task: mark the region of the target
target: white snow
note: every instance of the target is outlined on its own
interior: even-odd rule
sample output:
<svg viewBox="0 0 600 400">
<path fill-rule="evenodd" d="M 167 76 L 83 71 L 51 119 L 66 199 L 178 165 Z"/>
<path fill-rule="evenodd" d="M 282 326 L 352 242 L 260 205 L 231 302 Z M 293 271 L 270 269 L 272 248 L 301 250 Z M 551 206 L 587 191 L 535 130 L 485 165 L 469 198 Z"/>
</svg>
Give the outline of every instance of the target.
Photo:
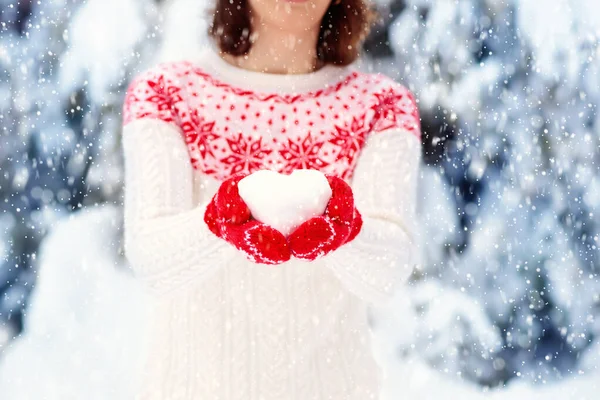
<svg viewBox="0 0 600 400">
<path fill-rule="evenodd" d="M 24 333 L 3 349 L 0 367 L 0 397 L 4 400 L 58 400 L 79 399 L 102 400 L 130 400 L 133 378 L 131 372 L 139 361 L 141 332 L 144 325 L 144 294 L 129 273 L 127 267 L 117 255 L 115 238 L 118 237 L 119 209 L 109 205 L 96 208 L 89 207 L 57 222 L 38 253 L 42 260 L 37 281 L 25 318 Z"/>
<path fill-rule="evenodd" d="M 295 170 L 289 175 L 283 174 L 270 170 L 263 170 L 257 171 L 243 178 L 238 184 L 238 188 L 240 196 L 248 206 L 254 218 L 273 227 L 281 232 L 284 236 L 288 236 L 294 229 L 310 218 L 323 214 L 332 195 L 332 190 L 325 175 L 321 171 L 305 169 L 306 170 Z"/>
<path fill-rule="evenodd" d="M 206 44 L 209 22 L 207 19 L 207 13 L 214 4 L 213 0 L 168 0 L 161 12 L 162 20 L 160 27 L 163 34 L 156 60 L 160 61 L 165 60 L 174 60 L 186 58 L 191 59 L 197 58 L 203 48 Z"/>
<path fill-rule="evenodd" d="M 87 80 L 87 93 L 95 102 L 102 103 L 112 100 L 110 96 L 115 96 L 113 83 L 126 79 L 125 73 L 127 64 L 137 62 L 133 48 L 146 38 L 146 29 L 147 19 L 155 16 L 157 12 L 156 7 L 152 7 L 152 2 L 144 0 L 147 4 L 143 14 L 138 0 L 90 0 L 76 12 L 70 24 L 70 28 L 64 32 L 65 39 L 69 46 L 68 50 L 61 57 L 62 66 L 59 79 L 63 93 L 68 93 L 82 85 L 84 79 Z"/>
</svg>

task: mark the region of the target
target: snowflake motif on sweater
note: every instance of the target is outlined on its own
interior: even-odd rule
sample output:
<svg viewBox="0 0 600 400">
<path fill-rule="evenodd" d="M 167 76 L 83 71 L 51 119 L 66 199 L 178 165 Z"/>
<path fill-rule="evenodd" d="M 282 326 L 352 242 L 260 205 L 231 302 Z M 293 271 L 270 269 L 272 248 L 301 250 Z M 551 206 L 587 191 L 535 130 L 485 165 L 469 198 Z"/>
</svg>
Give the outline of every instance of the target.
<svg viewBox="0 0 600 400">
<path fill-rule="evenodd" d="M 418 109 L 413 95 L 407 88 L 384 75 L 365 73 L 352 70 L 335 85 L 301 94 L 282 94 L 248 91 L 218 80 L 193 63 L 185 60 L 162 63 L 139 74 L 128 87 L 124 107 L 124 125 L 136 119 L 153 118 L 176 124 L 180 127 L 189 151 L 193 168 L 222 181 L 236 172 L 252 172 L 266 168 L 289 174 L 294 169 L 313 169 L 350 179 L 361 150 L 370 134 L 399 126 L 420 139 L 421 132 Z"/>
</svg>

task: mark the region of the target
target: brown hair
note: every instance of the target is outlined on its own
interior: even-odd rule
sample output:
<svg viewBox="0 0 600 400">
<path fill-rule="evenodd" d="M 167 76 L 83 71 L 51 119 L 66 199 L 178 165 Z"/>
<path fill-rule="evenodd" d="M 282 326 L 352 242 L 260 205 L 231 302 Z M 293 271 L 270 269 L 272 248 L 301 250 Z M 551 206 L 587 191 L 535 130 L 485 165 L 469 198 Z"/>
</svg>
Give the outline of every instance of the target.
<svg viewBox="0 0 600 400">
<path fill-rule="evenodd" d="M 322 19 L 317 46 L 317 57 L 324 62 L 339 65 L 347 65 L 357 59 L 363 41 L 370 31 L 372 24 L 378 16 L 377 12 L 367 4 L 367 0 L 333 0 Z M 251 46 L 250 37 L 252 30 L 250 19 L 250 7 L 247 0 L 216 0 L 216 5 L 212 11 L 213 21 L 209 28 L 209 35 L 214 38 L 221 51 L 236 56 L 247 54 Z"/>
</svg>

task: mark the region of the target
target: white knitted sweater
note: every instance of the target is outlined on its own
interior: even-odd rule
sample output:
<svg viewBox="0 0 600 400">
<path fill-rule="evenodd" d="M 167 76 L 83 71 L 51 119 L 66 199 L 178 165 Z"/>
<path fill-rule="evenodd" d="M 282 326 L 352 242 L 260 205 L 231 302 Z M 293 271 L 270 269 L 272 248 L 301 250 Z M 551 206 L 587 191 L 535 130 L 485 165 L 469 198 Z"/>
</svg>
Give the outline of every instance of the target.
<svg viewBox="0 0 600 400">
<path fill-rule="evenodd" d="M 377 399 L 382 379 L 372 354 L 367 316 L 368 304 L 386 301 L 407 278 L 419 260 L 416 218 L 416 187 L 421 155 L 420 126 L 416 103 L 408 89 L 385 76 L 360 72 L 353 67 L 328 66 L 310 74 L 282 75 L 247 71 L 230 65 L 210 46 L 199 59 L 162 63 L 139 74 L 128 89 L 124 109 L 123 147 L 125 164 L 124 227 L 125 254 L 137 276 L 152 294 L 152 316 L 147 335 L 147 348 L 137 400 L 274 400 Z M 223 178 L 241 170 L 253 171 L 265 168 L 286 172 L 299 168 L 312 168 L 344 177 L 353 187 L 356 205 L 365 221 L 356 239 L 322 258 L 309 262 L 293 259 L 276 267 L 253 263 L 231 245 L 211 233 L 203 221 L 203 211 Z"/>
</svg>

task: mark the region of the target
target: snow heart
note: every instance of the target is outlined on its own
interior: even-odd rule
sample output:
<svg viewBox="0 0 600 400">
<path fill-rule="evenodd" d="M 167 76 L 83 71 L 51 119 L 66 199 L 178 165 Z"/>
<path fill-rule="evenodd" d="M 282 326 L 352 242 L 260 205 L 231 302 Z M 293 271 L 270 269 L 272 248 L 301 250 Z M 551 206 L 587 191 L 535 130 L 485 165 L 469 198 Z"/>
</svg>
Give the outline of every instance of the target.
<svg viewBox="0 0 600 400">
<path fill-rule="evenodd" d="M 240 196 L 246 204 L 254 218 L 280 231 L 284 236 L 288 236 L 295 228 L 310 218 L 323 214 L 332 195 L 332 191 L 327 179 L 324 174 L 317 170 L 305 169 L 298 169 L 288 175 L 269 170 L 260 170 L 253 173 L 240 180 L 238 184 L 238 191 Z"/>
</svg>

